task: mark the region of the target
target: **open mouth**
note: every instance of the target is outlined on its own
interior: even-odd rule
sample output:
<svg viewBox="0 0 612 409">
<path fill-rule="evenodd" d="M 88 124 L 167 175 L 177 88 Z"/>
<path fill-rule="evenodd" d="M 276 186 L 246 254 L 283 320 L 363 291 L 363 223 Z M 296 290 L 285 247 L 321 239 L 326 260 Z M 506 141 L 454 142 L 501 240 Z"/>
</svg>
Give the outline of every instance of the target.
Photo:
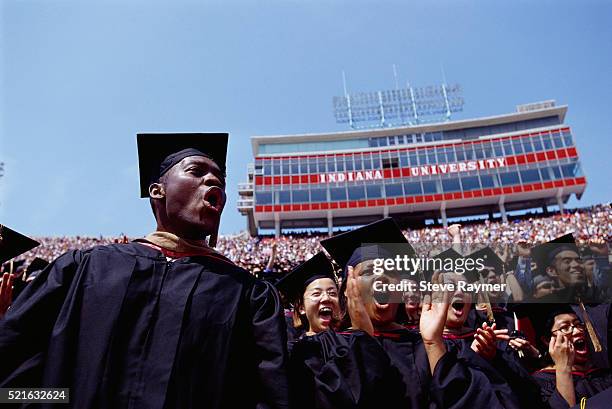
<svg viewBox="0 0 612 409">
<path fill-rule="evenodd" d="M 581 355 L 588 353 L 587 343 L 586 342 L 585 338 L 581 337 L 580 338 L 574 339 L 573 342 L 575 353 Z"/>
<path fill-rule="evenodd" d="M 224 206 L 225 202 L 225 192 L 220 187 L 216 186 L 210 186 L 204 195 L 204 202 L 205 206 L 211 209 L 220 214 Z"/>
<path fill-rule="evenodd" d="M 452 308 L 455 314 L 455 315 L 459 316 L 463 315 L 463 309 L 464 311 L 465 303 L 462 301 L 454 301 L 451 305 Z"/>
<path fill-rule="evenodd" d="M 324 306 L 319 309 L 319 317 L 325 322 L 329 322 L 332 320 L 333 316 L 333 312 L 331 308 L 326 306 Z"/>
</svg>

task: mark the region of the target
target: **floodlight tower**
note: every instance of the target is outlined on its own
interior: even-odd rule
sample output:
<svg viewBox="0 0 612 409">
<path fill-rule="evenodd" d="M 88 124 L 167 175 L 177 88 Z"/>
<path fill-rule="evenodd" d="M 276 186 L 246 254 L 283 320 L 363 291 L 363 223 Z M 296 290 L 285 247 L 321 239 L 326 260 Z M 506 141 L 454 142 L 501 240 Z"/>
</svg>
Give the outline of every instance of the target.
<svg viewBox="0 0 612 409">
<path fill-rule="evenodd" d="M 464 101 L 461 88 L 459 84 L 447 85 L 444 73 L 442 85 L 413 88 L 407 81 L 406 88 L 400 88 L 397 76 L 397 71 L 394 64 L 393 69 L 395 81 L 395 89 L 369 92 L 349 93 L 346 84 L 346 77 L 343 70 L 342 74 L 344 95 L 333 97 L 334 115 L 337 123 L 346 123 L 351 129 L 380 128 L 438 122 L 449 122 L 452 114 L 463 110 Z"/>
</svg>

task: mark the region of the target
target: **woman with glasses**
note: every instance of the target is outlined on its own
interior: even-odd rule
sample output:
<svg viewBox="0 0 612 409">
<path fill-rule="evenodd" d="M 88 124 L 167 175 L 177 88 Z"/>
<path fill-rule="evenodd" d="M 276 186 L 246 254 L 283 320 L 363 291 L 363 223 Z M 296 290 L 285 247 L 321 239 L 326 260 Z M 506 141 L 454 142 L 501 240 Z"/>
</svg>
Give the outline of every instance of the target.
<svg viewBox="0 0 612 409">
<path fill-rule="evenodd" d="M 540 386 L 542 398 L 546 401 L 550 408 L 569 408 L 580 402 L 582 398 L 588 398 L 612 386 L 612 372 L 608 369 L 597 368 L 593 364 L 588 347 L 586 326 L 578 317 L 569 304 L 542 304 L 537 306 L 536 327 L 539 333 L 541 343 L 548 346 L 548 365 L 532 375 Z"/>
<path fill-rule="evenodd" d="M 401 381 L 391 366 L 390 360 L 374 338 L 362 330 L 339 334 L 335 330 L 339 323 L 341 314 L 340 298 L 332 264 L 322 251 L 290 272 L 287 276 L 277 283 L 277 287 L 292 304 L 294 325 L 305 333 L 302 336 L 288 344 L 290 353 L 289 368 L 289 378 L 295 408 L 312 409 L 332 408 L 336 409 L 391 407 L 407 407 L 403 401 L 403 389 L 400 389 Z"/>
</svg>

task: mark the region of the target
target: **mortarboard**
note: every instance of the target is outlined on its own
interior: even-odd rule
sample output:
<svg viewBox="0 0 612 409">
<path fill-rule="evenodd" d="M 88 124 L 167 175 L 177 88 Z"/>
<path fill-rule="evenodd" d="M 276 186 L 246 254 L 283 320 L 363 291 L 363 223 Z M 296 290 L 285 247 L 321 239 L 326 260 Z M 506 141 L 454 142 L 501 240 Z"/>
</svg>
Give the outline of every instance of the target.
<svg viewBox="0 0 612 409">
<path fill-rule="evenodd" d="M 0 263 L 3 263 L 12 259 L 40 245 L 40 243 L 3 225 L 0 225 Z"/>
<path fill-rule="evenodd" d="M 301 298 L 307 286 L 312 282 L 321 278 L 329 278 L 335 281 L 334 268 L 327 256 L 323 252 L 319 252 L 312 257 L 295 268 L 284 277 L 276 283 L 276 287 L 286 296 L 287 300 L 292 301 Z"/>
<path fill-rule="evenodd" d="M 550 266 L 555 257 L 562 251 L 570 250 L 575 252 L 579 255 L 580 253 L 572 234 L 567 234 L 557 238 L 547 243 L 541 244 L 531 249 L 531 253 L 536 263 L 538 271 L 542 274 L 546 273 L 546 268 Z"/>
<path fill-rule="evenodd" d="M 321 241 L 320 243 L 331 256 L 343 268 L 344 276 L 348 265 L 354 266 L 364 261 L 379 258 L 393 257 L 395 252 L 398 250 L 393 244 L 397 244 L 402 245 L 402 252 L 410 256 L 415 256 L 414 249 L 410 245 L 397 225 L 392 218 L 385 218 L 348 232 L 343 233 Z M 378 246 L 377 243 L 384 244 L 388 244 L 391 246 Z M 373 245 L 367 245 L 371 243 L 376 243 Z"/>
<path fill-rule="evenodd" d="M 218 165 L 222 172 L 225 172 L 228 138 L 228 133 L 164 133 L 150 134 L 137 134 L 137 143 L 139 160 L 140 180 L 140 193 L 142 198 L 149 196 L 148 190 L 151 183 L 157 182 L 162 175 L 183 159 L 190 156 L 205 156 L 211 159 Z"/>
<path fill-rule="evenodd" d="M 504 264 L 501 258 L 495 253 L 493 249 L 489 247 L 484 248 L 476 251 L 467 256 L 475 260 L 478 259 L 482 259 L 485 267 L 494 269 L 497 276 L 504 273 Z"/>
</svg>

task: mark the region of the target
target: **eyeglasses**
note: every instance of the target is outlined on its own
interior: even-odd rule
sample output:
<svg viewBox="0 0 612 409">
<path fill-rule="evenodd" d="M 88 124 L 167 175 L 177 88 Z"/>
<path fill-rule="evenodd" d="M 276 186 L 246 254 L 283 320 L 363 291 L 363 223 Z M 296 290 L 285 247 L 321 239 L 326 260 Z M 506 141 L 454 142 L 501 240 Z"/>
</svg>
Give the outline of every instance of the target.
<svg viewBox="0 0 612 409">
<path fill-rule="evenodd" d="M 583 323 L 579 322 L 573 322 L 575 323 L 562 325 L 561 327 L 556 330 L 550 332 L 553 334 L 558 331 L 565 335 L 569 335 L 569 334 L 573 333 L 574 328 L 578 329 L 579 331 L 583 331 L 585 330 L 585 326 Z"/>
<path fill-rule="evenodd" d="M 339 293 L 335 290 L 328 290 L 324 292 L 320 291 L 316 291 L 311 293 L 306 296 L 313 301 L 317 301 L 321 299 L 324 293 L 328 295 L 328 297 L 333 298 L 337 298 Z"/>
</svg>

